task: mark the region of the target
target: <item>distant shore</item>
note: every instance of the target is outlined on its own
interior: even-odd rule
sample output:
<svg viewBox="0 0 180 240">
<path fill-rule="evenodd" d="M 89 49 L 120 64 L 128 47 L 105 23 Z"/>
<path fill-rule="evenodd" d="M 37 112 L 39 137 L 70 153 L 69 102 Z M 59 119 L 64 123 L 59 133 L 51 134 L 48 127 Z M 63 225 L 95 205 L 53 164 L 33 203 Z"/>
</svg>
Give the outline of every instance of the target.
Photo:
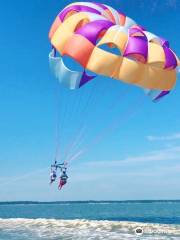
<svg viewBox="0 0 180 240">
<path fill-rule="evenodd" d="M 168 202 L 180 202 L 180 199 L 173 200 L 169 199 L 170 200 L 86 200 L 68 201 L 0 201 L 0 205 L 15 204 L 61 204 L 68 203 L 73 204 L 84 203 L 88 204 L 86 203 L 145 203 Z"/>
</svg>

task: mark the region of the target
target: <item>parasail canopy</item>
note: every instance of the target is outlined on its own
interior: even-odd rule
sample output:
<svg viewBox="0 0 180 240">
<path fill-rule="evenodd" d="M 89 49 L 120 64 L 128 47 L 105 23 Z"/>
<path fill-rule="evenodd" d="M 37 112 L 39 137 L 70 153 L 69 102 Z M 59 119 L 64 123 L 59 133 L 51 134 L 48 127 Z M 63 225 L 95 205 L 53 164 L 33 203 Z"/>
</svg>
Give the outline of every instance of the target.
<svg viewBox="0 0 180 240">
<path fill-rule="evenodd" d="M 147 31 L 133 20 L 122 13 L 104 4 L 89 2 L 77 2 L 69 5 L 62 10 L 56 18 L 49 32 L 49 36 L 53 49 L 49 56 L 51 65 L 54 72 L 59 81 L 71 89 L 77 89 L 93 79 L 96 75 L 103 75 L 131 84 L 136 85 L 146 90 L 146 92 L 154 101 L 158 100 L 169 93 L 175 84 L 177 75 L 176 70 L 179 61 L 175 53 L 171 50 L 169 42 L 161 37 Z M 66 55 L 72 58 L 83 66 L 84 72 L 73 71 L 65 66 L 62 57 Z M 95 74 L 90 77 L 85 70 L 89 70 Z M 110 50 L 114 49 L 118 49 L 118 53 L 114 53 Z M 57 51 L 60 56 L 57 56 Z"/>
</svg>

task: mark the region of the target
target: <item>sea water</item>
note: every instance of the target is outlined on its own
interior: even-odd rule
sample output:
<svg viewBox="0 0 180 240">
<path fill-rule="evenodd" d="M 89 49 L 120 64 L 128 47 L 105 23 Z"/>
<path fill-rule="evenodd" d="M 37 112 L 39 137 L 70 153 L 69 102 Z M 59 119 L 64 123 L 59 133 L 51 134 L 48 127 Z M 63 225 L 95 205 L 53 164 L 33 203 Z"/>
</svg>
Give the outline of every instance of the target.
<svg viewBox="0 0 180 240">
<path fill-rule="evenodd" d="M 122 240 L 130 239 L 169 240 L 180 240 L 180 201 L 144 201 L 104 202 L 97 202 L 89 201 L 87 202 L 67 202 L 45 203 L 20 202 L 12 203 L 0 203 L 0 240 L 32 240 L 30 239 L 37 240 L 41 239 L 52 240 Z"/>
</svg>

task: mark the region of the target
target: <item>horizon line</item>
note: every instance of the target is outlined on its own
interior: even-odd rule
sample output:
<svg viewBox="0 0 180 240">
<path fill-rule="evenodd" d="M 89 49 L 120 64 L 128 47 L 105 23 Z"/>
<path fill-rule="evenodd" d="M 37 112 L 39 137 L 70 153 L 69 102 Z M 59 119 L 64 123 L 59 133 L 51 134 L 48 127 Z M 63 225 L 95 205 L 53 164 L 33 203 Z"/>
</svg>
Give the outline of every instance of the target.
<svg viewBox="0 0 180 240">
<path fill-rule="evenodd" d="M 135 203 L 139 202 L 143 203 L 160 202 L 180 202 L 180 199 L 147 199 L 145 200 L 73 200 L 55 201 L 35 201 L 27 200 L 29 201 L 24 200 L 12 201 L 0 201 L 0 205 L 7 204 L 55 204 L 74 203 L 119 203 L 128 202 Z"/>
</svg>

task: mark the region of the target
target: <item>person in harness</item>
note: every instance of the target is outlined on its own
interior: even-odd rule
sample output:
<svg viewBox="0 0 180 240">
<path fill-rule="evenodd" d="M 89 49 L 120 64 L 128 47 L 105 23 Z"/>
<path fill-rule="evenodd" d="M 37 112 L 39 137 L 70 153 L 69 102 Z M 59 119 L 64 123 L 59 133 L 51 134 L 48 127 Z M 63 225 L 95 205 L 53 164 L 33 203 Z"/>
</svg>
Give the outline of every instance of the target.
<svg viewBox="0 0 180 240">
<path fill-rule="evenodd" d="M 51 184 L 55 181 L 57 176 L 56 171 L 57 170 L 51 170 L 50 177 L 50 184 Z"/>
<path fill-rule="evenodd" d="M 64 168 L 63 170 L 62 168 L 62 173 L 60 177 L 58 188 L 60 191 L 62 188 L 67 182 L 68 177 L 66 173 L 66 168 Z"/>
</svg>

